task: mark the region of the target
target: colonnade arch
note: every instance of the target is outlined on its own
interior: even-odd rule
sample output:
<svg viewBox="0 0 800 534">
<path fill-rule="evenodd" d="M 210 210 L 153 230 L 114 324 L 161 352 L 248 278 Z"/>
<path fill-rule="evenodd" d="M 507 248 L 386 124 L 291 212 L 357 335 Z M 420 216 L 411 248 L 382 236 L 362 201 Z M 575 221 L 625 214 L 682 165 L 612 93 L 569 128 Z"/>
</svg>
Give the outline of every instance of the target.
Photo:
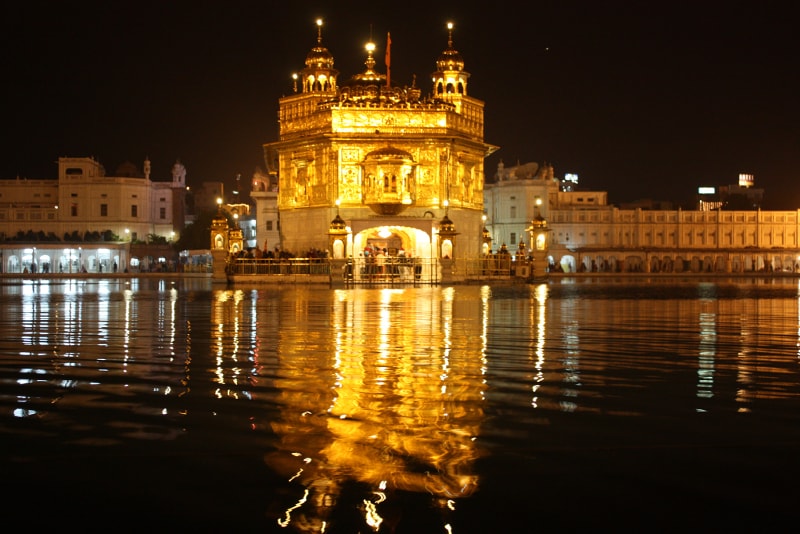
<svg viewBox="0 0 800 534">
<path fill-rule="evenodd" d="M 639 272 L 666 273 L 736 273 L 759 272 L 800 272 L 800 250 L 748 249 L 737 249 L 733 250 L 682 250 L 673 252 L 653 250 L 634 251 L 628 252 L 618 250 L 574 251 L 559 253 L 551 249 L 550 262 L 550 270 L 565 272 Z"/>
<path fill-rule="evenodd" d="M 28 273 L 47 274 L 54 273 L 59 274 L 80 273 L 84 272 L 97 273 L 111 273 L 124 268 L 128 262 L 128 253 L 125 248 L 110 246 L 84 246 L 79 247 L 61 246 L 5 246 L 0 248 L 0 273 L 9 274 L 17 273 L 22 274 Z"/>
</svg>

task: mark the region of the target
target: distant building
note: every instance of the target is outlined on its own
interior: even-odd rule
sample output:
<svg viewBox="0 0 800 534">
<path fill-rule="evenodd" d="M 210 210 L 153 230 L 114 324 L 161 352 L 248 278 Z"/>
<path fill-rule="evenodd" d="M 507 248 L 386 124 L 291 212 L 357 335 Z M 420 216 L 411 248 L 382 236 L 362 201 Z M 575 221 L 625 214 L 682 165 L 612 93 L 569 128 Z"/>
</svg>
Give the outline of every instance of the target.
<svg viewBox="0 0 800 534">
<path fill-rule="evenodd" d="M 193 214 L 196 215 L 203 212 L 216 211 L 219 199 L 225 201 L 224 190 L 224 186 L 223 182 L 215 181 L 208 181 L 202 183 L 199 187 L 191 188 L 191 200 L 193 208 Z"/>
<path fill-rule="evenodd" d="M 484 253 L 497 252 L 505 244 L 510 252 L 515 253 L 521 242 L 530 245 L 527 229 L 530 225 L 532 219 L 539 214 L 547 219 L 550 207 L 559 204 L 560 184 L 553 174 L 553 167 L 532 162 L 507 168 L 501 160 L 492 181 L 487 181 L 484 187 L 484 209 L 486 216 L 485 226 L 491 236 L 492 250 L 485 250 Z"/>
<path fill-rule="evenodd" d="M 563 182 L 554 177 L 554 166 L 547 164 L 543 165 L 531 162 L 507 168 L 501 160 L 492 181 L 486 183 L 484 190 L 484 209 L 486 216 L 485 226 L 490 234 L 494 253 L 505 244 L 510 251 L 516 252 L 522 242 L 528 248 L 530 237 L 528 231 L 532 220 L 539 216 L 548 219 L 551 209 L 594 209 L 607 206 L 607 191 L 582 191 L 577 189 L 578 183 L 577 175 L 572 175 L 567 188 L 562 186 Z"/>
<path fill-rule="evenodd" d="M 54 180 L 0 179 L 0 247 L 2 251 L 2 272 L 42 271 L 65 272 L 124 270 L 132 265 L 158 263 L 161 258 L 139 258 L 131 256 L 130 243 L 138 241 L 160 240 L 172 242 L 178 239 L 186 218 L 185 197 L 186 169 L 178 161 L 173 167 L 171 181 L 152 181 L 150 160 L 146 160 L 142 172 L 132 163 L 124 163 L 113 176 L 107 176 L 104 167 L 93 158 L 60 157 L 58 161 L 58 178 Z"/>
<path fill-rule="evenodd" d="M 608 204 L 605 192 L 579 190 L 575 179 L 566 192 L 555 177 L 552 167 L 529 163 L 506 168 L 501 161 L 493 182 L 487 183 L 484 192 L 487 229 L 495 252 L 505 244 L 512 253 L 518 250 L 520 242 L 530 246 L 527 229 L 534 218 L 541 214 L 550 227 L 549 246 L 550 270 L 567 272 L 704 272 L 727 273 L 760 272 L 800 272 L 800 211 L 760 211 L 756 206 L 764 192 L 752 188 L 752 175 L 744 175 L 739 185 L 720 188 L 721 192 L 702 189 L 706 209 L 690 210 L 675 209 L 668 203 L 642 200 L 619 207 Z M 733 209 L 742 199 L 746 199 L 746 209 Z"/>
<path fill-rule="evenodd" d="M 750 174 L 740 174 L 738 184 L 716 187 L 699 187 L 697 195 L 697 209 L 701 211 L 726 210 L 749 210 L 760 209 L 763 201 L 764 189 L 754 188 L 754 176 Z"/>
<path fill-rule="evenodd" d="M 257 169 L 253 176 L 250 195 L 256 206 L 254 215 L 255 223 L 255 234 L 253 238 L 256 247 L 264 252 L 281 250 L 280 229 L 280 220 L 278 206 L 278 182 L 275 172 L 267 174 Z"/>
</svg>

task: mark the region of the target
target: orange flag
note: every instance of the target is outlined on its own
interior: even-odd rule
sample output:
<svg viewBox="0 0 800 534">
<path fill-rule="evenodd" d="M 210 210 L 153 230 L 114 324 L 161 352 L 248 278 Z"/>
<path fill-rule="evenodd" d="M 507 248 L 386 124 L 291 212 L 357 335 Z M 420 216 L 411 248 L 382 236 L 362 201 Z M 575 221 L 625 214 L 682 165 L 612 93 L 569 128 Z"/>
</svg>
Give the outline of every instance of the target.
<svg viewBox="0 0 800 534">
<path fill-rule="evenodd" d="M 387 68 L 387 87 L 391 86 L 390 85 L 390 77 L 391 55 L 391 39 L 390 34 L 391 33 L 387 32 L 387 42 L 385 54 L 385 64 Z"/>
</svg>

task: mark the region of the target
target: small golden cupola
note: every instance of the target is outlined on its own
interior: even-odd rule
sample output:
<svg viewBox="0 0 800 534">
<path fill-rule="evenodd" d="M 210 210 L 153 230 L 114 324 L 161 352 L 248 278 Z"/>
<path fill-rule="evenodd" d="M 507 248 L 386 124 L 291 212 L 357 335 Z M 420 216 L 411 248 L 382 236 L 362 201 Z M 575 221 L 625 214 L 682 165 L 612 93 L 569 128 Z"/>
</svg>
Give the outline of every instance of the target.
<svg viewBox="0 0 800 534">
<path fill-rule="evenodd" d="M 353 81 L 364 84 L 378 83 L 385 86 L 386 79 L 386 75 L 377 73 L 375 69 L 376 62 L 373 55 L 375 50 L 376 45 L 372 42 L 368 42 L 365 47 L 367 52 L 367 58 L 365 62 L 366 70 L 362 73 L 353 76 Z"/>
<path fill-rule="evenodd" d="M 374 53 L 376 46 L 373 42 L 368 42 L 365 47 L 367 52 L 367 58 L 365 62 L 366 69 L 362 72 L 355 75 L 349 80 L 342 83 L 341 92 L 341 98 L 346 101 L 356 104 L 360 102 L 369 102 L 373 103 L 382 102 L 390 99 L 395 92 L 391 88 L 385 87 L 387 82 L 387 75 L 379 73 L 375 70 L 376 62 L 374 58 Z"/>
<path fill-rule="evenodd" d="M 337 81 L 338 71 L 333 68 L 334 64 L 334 60 L 333 56 L 330 52 L 322 43 L 322 20 L 318 19 L 316 23 L 318 27 L 317 45 L 311 49 L 306 58 L 305 63 L 306 67 L 301 72 L 303 93 L 316 92 L 335 92 L 337 88 Z"/>
<path fill-rule="evenodd" d="M 464 69 L 464 61 L 460 53 L 453 48 L 453 23 L 448 23 L 448 48 L 441 53 L 436 63 L 438 70 L 433 75 L 434 97 L 448 99 L 448 97 L 457 96 L 467 96 L 467 80 L 470 75 Z"/>
</svg>

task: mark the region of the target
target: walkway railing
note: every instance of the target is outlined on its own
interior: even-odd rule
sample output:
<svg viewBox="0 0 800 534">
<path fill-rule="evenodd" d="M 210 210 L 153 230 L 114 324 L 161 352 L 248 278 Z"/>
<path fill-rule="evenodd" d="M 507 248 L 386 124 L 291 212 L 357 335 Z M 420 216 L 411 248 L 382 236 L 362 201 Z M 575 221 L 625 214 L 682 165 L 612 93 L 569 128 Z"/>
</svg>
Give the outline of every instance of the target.
<svg viewBox="0 0 800 534">
<path fill-rule="evenodd" d="M 343 268 L 343 277 L 346 285 L 431 285 L 438 284 L 441 280 L 439 259 L 435 258 L 413 258 L 393 257 L 379 258 L 358 256 L 360 257 L 348 259 Z"/>
<path fill-rule="evenodd" d="M 516 280 L 528 278 L 530 263 L 521 261 L 516 262 L 509 256 L 454 260 L 443 267 L 439 258 L 414 258 L 392 257 L 381 258 L 360 256 L 343 260 L 330 260 L 326 258 L 235 258 L 228 263 L 227 272 L 229 279 L 238 281 L 245 279 L 264 282 L 319 283 L 328 281 L 353 286 L 404 285 L 436 285 L 445 281 Z"/>
<path fill-rule="evenodd" d="M 228 274 L 239 275 L 323 275 L 329 276 L 331 272 L 331 264 L 327 258 L 236 258 L 228 264 Z"/>
</svg>

